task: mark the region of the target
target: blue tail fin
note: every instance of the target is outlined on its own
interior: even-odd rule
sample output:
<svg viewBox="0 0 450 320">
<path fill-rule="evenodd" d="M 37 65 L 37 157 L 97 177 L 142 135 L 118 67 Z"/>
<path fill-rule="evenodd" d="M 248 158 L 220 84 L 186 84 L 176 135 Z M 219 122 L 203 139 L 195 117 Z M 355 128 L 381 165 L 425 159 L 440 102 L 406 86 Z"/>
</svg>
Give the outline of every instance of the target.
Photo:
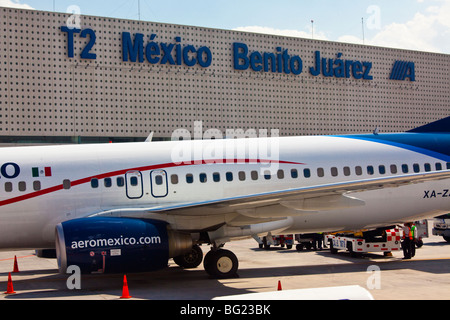
<svg viewBox="0 0 450 320">
<path fill-rule="evenodd" d="M 413 129 L 407 132 L 414 133 L 450 133 L 450 116 L 448 117 L 429 124 Z"/>
</svg>

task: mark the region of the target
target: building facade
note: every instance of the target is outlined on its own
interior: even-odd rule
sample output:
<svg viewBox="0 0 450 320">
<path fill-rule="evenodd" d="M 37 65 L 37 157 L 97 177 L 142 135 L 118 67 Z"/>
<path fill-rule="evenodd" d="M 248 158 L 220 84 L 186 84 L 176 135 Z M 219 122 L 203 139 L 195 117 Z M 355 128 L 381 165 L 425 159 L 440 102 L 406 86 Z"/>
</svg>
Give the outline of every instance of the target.
<svg viewBox="0 0 450 320">
<path fill-rule="evenodd" d="M 153 132 L 155 139 L 169 139 L 176 129 L 184 128 L 192 132 L 195 121 L 202 121 L 202 131 L 214 128 L 224 133 L 229 129 L 256 130 L 277 128 L 282 136 L 363 133 L 372 132 L 377 126 L 382 133 L 404 131 L 450 115 L 450 55 L 341 43 L 177 25 L 89 16 L 72 16 L 68 14 L 6 8 L 0 8 L 0 143 L 76 143 L 114 141 L 140 141 Z"/>
</svg>

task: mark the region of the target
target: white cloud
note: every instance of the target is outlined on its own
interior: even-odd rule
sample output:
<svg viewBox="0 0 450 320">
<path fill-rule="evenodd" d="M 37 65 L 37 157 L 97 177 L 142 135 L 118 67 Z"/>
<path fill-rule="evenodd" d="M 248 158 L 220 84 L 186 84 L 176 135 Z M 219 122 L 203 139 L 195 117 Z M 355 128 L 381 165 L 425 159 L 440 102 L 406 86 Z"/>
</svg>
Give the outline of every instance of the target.
<svg viewBox="0 0 450 320">
<path fill-rule="evenodd" d="M 402 23 L 392 23 L 384 26 L 373 36 L 366 40 L 366 44 L 380 46 L 423 51 L 427 51 L 445 53 L 450 53 L 450 44 L 448 40 L 450 36 L 450 0 L 417 0 L 417 2 L 430 4 L 425 11 L 416 13 L 409 21 Z"/>
<path fill-rule="evenodd" d="M 444 53 L 450 53 L 450 0 L 416 0 L 419 2 L 431 4 L 427 9 L 420 13 L 416 13 L 410 20 L 404 23 L 393 23 L 386 25 L 382 25 L 380 30 L 374 35 L 365 39 L 365 44 L 386 47 L 414 50 Z M 307 31 L 293 30 L 283 30 L 259 26 L 249 26 L 235 29 L 241 31 L 261 33 L 304 38 L 311 38 L 311 27 L 305 27 Z M 323 40 L 329 40 L 341 42 L 361 44 L 363 43 L 362 37 L 350 35 L 344 35 L 340 36 L 336 39 L 329 39 L 324 31 L 314 30 L 314 39 Z"/>
<path fill-rule="evenodd" d="M 0 7 L 9 7 L 13 8 L 30 9 L 34 9 L 34 8 L 26 4 L 21 4 L 19 0 L 0 0 Z"/>
<path fill-rule="evenodd" d="M 337 42 L 351 43 L 356 44 L 363 44 L 363 39 L 356 36 L 350 35 L 342 35 L 344 36 L 340 36 L 337 40 Z"/>
<path fill-rule="evenodd" d="M 369 43 L 373 45 L 406 49 L 439 52 L 444 50 L 439 47 L 439 43 L 436 43 L 436 39 L 443 30 L 441 25 L 436 24 L 436 18 L 433 16 L 417 13 L 413 19 L 403 24 L 393 23 L 386 26 L 371 39 L 369 39 Z"/>
<path fill-rule="evenodd" d="M 258 26 L 248 26 L 244 27 L 239 27 L 232 30 L 238 31 L 258 33 L 275 35 L 291 37 L 306 38 L 312 38 L 311 26 L 309 31 L 305 31 L 285 29 L 277 29 L 268 27 Z M 317 32 L 317 34 L 315 30 L 314 35 L 314 39 L 321 40 L 328 40 L 326 36 L 323 32 Z"/>
</svg>

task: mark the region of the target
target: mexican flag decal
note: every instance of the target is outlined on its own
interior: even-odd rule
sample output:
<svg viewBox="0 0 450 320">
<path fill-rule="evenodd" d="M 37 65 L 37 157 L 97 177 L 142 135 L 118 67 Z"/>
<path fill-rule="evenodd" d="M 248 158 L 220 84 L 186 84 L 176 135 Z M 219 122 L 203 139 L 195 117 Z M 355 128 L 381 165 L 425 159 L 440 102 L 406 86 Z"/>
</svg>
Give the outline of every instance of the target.
<svg viewBox="0 0 450 320">
<path fill-rule="evenodd" d="M 51 167 L 35 167 L 33 168 L 32 169 L 32 175 L 34 178 L 43 177 L 51 177 L 52 175 L 52 171 Z"/>
</svg>

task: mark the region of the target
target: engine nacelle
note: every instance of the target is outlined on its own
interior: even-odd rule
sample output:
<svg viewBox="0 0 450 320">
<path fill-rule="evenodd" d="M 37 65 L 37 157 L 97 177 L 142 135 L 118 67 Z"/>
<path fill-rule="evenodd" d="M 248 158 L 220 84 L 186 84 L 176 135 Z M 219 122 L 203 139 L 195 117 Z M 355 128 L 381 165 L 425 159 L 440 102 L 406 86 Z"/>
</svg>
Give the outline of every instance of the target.
<svg viewBox="0 0 450 320">
<path fill-rule="evenodd" d="M 191 235 L 179 233 L 168 229 L 168 224 L 162 221 L 124 218 L 85 218 L 63 222 L 56 227 L 56 248 L 59 268 L 61 273 L 65 273 L 68 267 L 74 265 L 79 267 L 82 273 L 125 273 L 154 271 L 167 267 L 169 259 L 190 252 L 193 246 Z"/>
</svg>

